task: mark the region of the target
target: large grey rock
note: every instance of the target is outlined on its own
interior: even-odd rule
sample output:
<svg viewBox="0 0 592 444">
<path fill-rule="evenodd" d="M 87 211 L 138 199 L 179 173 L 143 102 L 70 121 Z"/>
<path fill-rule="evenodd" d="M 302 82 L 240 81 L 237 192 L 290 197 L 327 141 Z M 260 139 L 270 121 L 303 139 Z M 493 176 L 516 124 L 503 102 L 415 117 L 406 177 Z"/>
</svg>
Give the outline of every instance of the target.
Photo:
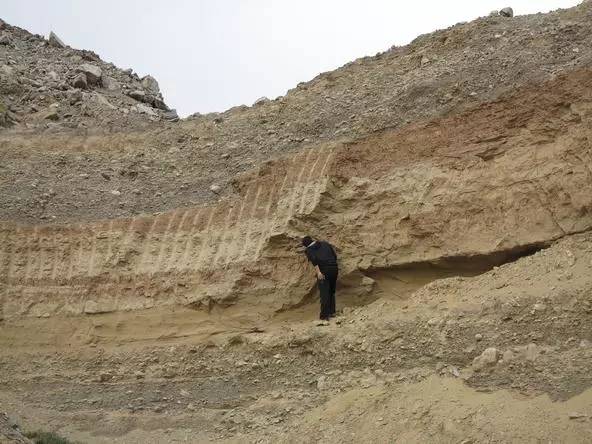
<svg viewBox="0 0 592 444">
<path fill-rule="evenodd" d="M 144 91 L 140 90 L 134 90 L 130 92 L 129 91 L 128 96 L 138 101 L 144 102 L 146 99 L 146 94 Z"/>
<path fill-rule="evenodd" d="M 113 110 L 118 109 L 114 105 L 109 102 L 107 98 L 97 92 L 95 92 L 92 97 L 92 100 L 96 103 L 100 105 Z"/>
<path fill-rule="evenodd" d="M 162 117 L 166 120 L 173 121 L 178 121 L 179 119 L 179 117 L 175 109 L 170 109 L 172 110 L 166 111 L 162 114 Z"/>
<path fill-rule="evenodd" d="M 118 81 L 109 76 L 103 75 L 102 78 L 102 86 L 106 89 L 111 91 L 115 91 L 120 89 L 120 85 Z"/>
<path fill-rule="evenodd" d="M 148 75 L 144 77 L 143 77 L 141 82 L 143 87 L 148 91 L 154 94 L 159 94 L 160 92 L 159 85 L 157 81 L 153 76 Z"/>
<path fill-rule="evenodd" d="M 6 45 L 4 46 L 10 45 L 11 41 L 8 35 L 6 34 L 2 34 L 4 35 L 0 36 L 0 45 Z"/>
<path fill-rule="evenodd" d="M 102 70 L 98 66 L 90 64 L 83 64 L 77 69 L 86 75 L 87 80 L 89 85 L 96 85 L 100 83 L 102 75 Z"/>
<path fill-rule="evenodd" d="M 87 89 L 88 87 L 88 82 L 86 74 L 82 73 L 80 73 L 73 79 L 72 84 L 73 86 L 80 89 Z"/>
<path fill-rule="evenodd" d="M 169 109 L 163 100 L 159 97 L 150 97 L 148 101 L 147 99 L 146 102 L 150 104 L 155 108 L 167 111 Z"/>
<path fill-rule="evenodd" d="M 136 104 L 135 106 L 135 110 L 139 113 L 148 115 L 154 117 L 158 116 L 158 113 L 152 108 L 147 105 L 143 104 Z"/>
<path fill-rule="evenodd" d="M 60 38 L 52 31 L 51 31 L 49 35 L 48 40 L 49 45 L 54 47 L 61 48 L 65 48 L 66 46 Z"/>
<path fill-rule="evenodd" d="M 268 97 L 262 96 L 264 97 L 261 97 L 254 102 L 254 105 L 261 105 L 266 103 L 270 101 Z"/>
<path fill-rule="evenodd" d="M 513 9 L 510 7 L 505 7 L 499 11 L 499 15 L 505 17 L 513 17 L 514 13 L 513 14 Z"/>
</svg>

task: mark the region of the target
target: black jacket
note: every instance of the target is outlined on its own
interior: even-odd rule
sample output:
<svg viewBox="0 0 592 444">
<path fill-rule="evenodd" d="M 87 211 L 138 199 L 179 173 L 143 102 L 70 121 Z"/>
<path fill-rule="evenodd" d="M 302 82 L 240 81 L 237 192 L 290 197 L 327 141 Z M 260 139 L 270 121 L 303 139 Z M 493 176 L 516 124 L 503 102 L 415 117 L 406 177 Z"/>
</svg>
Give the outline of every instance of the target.
<svg viewBox="0 0 592 444">
<path fill-rule="evenodd" d="M 315 241 L 314 243 L 305 248 L 305 253 L 309 261 L 314 265 L 318 265 L 321 270 L 328 268 L 337 268 L 337 257 L 332 245 L 324 241 Z"/>
</svg>

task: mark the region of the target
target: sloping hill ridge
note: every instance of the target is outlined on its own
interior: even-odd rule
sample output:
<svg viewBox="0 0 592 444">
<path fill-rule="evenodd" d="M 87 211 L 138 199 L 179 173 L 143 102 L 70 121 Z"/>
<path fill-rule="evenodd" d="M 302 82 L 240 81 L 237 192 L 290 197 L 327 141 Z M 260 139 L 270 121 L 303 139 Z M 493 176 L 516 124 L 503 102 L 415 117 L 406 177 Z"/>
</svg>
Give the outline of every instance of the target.
<svg viewBox="0 0 592 444">
<path fill-rule="evenodd" d="M 587 2 L 576 8 L 553 13 L 511 18 L 487 17 L 418 38 L 410 45 L 356 61 L 300 85 L 283 97 L 251 107 L 238 107 L 218 115 L 207 115 L 176 123 L 151 122 L 154 131 L 137 131 L 134 121 L 121 128 L 103 121 L 101 115 L 113 116 L 115 122 L 128 120 L 119 110 L 98 111 L 86 119 L 89 130 L 68 129 L 64 123 L 39 135 L 12 130 L 0 133 L 0 175 L 0 219 L 31 224 L 88 221 L 154 213 L 216 200 L 222 195 L 233 194 L 233 188 L 229 184 L 236 174 L 256 167 L 271 158 L 310 147 L 321 142 L 343 139 L 354 140 L 374 132 L 440 116 L 495 99 L 506 92 L 533 82 L 543 82 L 566 70 L 589 66 L 592 60 L 592 6 Z M 220 191 L 209 191 L 213 184 L 220 186 Z M 81 114 L 82 109 L 69 111 L 76 116 Z M 96 92 L 107 95 L 100 87 Z"/>
<path fill-rule="evenodd" d="M 285 97 L 246 108 L 174 122 L 153 119 L 86 133 L 66 125 L 28 128 L 18 123 L 1 133 L 4 214 L 0 226 L 0 403 L 30 429 L 49 429 L 82 442 L 363 442 L 585 442 L 592 432 L 591 389 L 592 139 L 592 3 L 586 2 L 570 10 L 518 18 L 488 17 L 419 38 L 410 45 L 352 63 L 296 88 Z M 316 325 L 315 289 L 298 241 L 307 232 L 331 241 L 340 252 L 339 317 L 327 326 Z M 21 46 L 10 27 L 14 55 Z"/>
</svg>

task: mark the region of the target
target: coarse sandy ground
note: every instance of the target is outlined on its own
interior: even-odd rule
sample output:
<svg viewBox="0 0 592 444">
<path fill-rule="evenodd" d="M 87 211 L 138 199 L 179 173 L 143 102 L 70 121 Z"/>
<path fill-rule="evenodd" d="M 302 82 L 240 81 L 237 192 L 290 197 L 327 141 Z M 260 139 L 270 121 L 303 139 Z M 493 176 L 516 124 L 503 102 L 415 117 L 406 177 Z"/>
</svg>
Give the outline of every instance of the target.
<svg viewBox="0 0 592 444">
<path fill-rule="evenodd" d="M 223 315 L 182 334 L 155 338 L 114 335 L 94 336 L 92 342 L 64 347 L 57 344 L 34 345 L 35 331 L 29 331 L 29 345 L 16 341 L 14 347 L 3 344 L 0 402 L 27 429 L 49 429 L 80 442 L 319 442 L 524 442 L 585 443 L 592 437 L 592 356 L 591 301 L 592 235 L 584 234 L 564 238 L 548 248 L 476 276 L 438 279 L 405 294 L 393 291 L 394 276 L 382 280 L 378 277 L 375 297 L 366 297 L 367 305 L 342 307 L 342 314 L 325 327 L 314 322 L 317 306 L 312 304 L 269 320 L 229 329 Z M 121 330 L 141 321 L 132 314 L 119 313 Z M 162 323 L 168 327 L 178 314 L 160 312 Z M 109 315 L 95 315 L 94 324 L 110 323 Z M 189 325 L 189 312 L 180 316 Z M 59 330 L 60 319 L 52 319 Z"/>
</svg>

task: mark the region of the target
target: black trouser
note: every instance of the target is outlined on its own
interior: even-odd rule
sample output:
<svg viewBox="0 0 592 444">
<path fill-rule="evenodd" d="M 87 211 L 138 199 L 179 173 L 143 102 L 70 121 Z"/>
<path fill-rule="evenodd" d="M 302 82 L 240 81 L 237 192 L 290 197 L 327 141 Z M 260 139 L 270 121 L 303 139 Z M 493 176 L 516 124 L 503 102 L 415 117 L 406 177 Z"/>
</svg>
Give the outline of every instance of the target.
<svg viewBox="0 0 592 444">
<path fill-rule="evenodd" d="M 323 267 L 320 272 L 324 275 L 324 279 L 318 281 L 318 285 L 319 289 L 321 310 L 320 315 L 320 319 L 327 319 L 335 314 L 336 309 L 335 298 L 335 292 L 338 273 L 338 267 Z"/>
</svg>

